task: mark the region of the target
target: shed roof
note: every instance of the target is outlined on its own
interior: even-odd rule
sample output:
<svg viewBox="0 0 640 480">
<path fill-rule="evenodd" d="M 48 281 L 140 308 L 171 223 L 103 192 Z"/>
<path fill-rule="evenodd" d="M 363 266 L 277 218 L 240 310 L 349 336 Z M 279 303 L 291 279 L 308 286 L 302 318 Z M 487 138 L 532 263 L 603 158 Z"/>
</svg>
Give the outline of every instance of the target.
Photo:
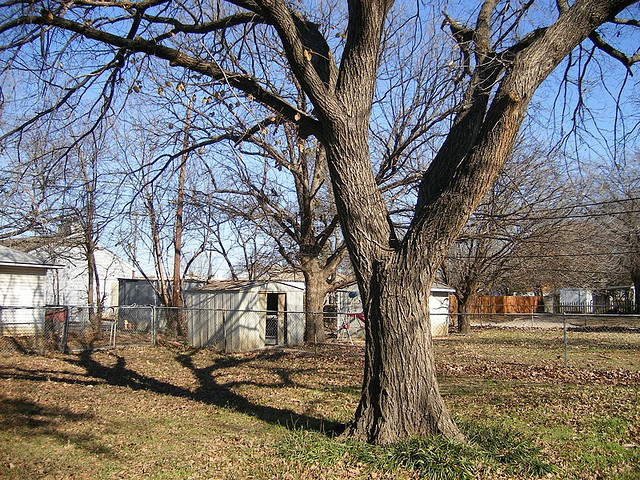
<svg viewBox="0 0 640 480">
<path fill-rule="evenodd" d="M 274 280 L 213 280 L 201 287 L 190 290 L 193 291 L 203 291 L 220 292 L 224 291 L 229 292 L 237 292 L 249 290 L 249 289 L 263 286 L 269 283 L 276 283 L 290 287 L 296 290 L 304 290 L 304 288 L 296 284 L 297 282 Z"/>
<path fill-rule="evenodd" d="M 62 268 L 62 265 L 44 263 L 34 255 L 0 245 L 0 266 L 22 267 L 26 267 L 48 269 L 55 269 Z"/>
<path fill-rule="evenodd" d="M 432 285 L 431 291 L 455 293 L 456 289 L 443 283 L 438 282 L 434 282 Z"/>
</svg>

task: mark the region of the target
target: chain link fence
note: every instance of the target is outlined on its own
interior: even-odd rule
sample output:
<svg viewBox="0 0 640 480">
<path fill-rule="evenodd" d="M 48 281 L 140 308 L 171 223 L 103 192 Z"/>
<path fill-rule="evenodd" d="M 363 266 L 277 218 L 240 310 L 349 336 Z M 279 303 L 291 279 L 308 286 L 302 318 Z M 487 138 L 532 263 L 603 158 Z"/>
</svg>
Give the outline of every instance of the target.
<svg viewBox="0 0 640 480">
<path fill-rule="evenodd" d="M 51 351 L 74 353 L 83 351 L 130 346 L 144 346 L 153 345 L 166 334 L 168 338 L 184 338 L 188 344 L 196 348 L 209 348 L 230 352 L 252 351 L 272 346 L 295 346 L 305 342 L 306 327 L 312 328 L 311 343 L 322 343 L 328 338 L 349 341 L 358 338 L 364 338 L 364 317 L 360 314 L 333 312 L 303 312 L 182 308 L 133 305 L 100 309 L 87 306 L 55 306 L 34 308 L 22 307 L 1 307 L 0 312 L 0 353 L 40 353 Z"/>
<path fill-rule="evenodd" d="M 16 307 L 5 307 L 0 307 L 0 353 L 42 353 L 47 351 L 74 352 L 138 345 L 150 345 L 155 343 L 158 331 L 154 308 L 150 306 L 139 306 L 102 308 L 87 306 Z"/>
<path fill-rule="evenodd" d="M 187 340 L 190 345 L 199 348 L 213 348 L 218 350 L 231 352 L 242 351 L 251 351 L 270 346 L 298 345 L 303 343 L 307 320 L 313 322 L 317 314 L 291 311 L 206 309 L 200 308 L 184 309 L 182 321 L 186 323 Z"/>
<path fill-rule="evenodd" d="M 450 330 L 453 334 L 458 331 L 459 322 L 466 318 L 471 327 L 469 342 L 481 341 L 486 344 L 489 357 L 492 349 L 501 349 L 512 348 L 514 352 L 514 362 L 525 365 L 581 368 L 626 369 L 640 372 L 640 314 L 590 313 L 597 310 L 584 308 L 580 310 L 574 305 L 562 306 L 553 313 L 543 313 L 532 311 L 528 313 L 488 313 L 450 314 Z M 466 336 L 461 336 L 463 343 Z"/>
<path fill-rule="evenodd" d="M 316 325 L 315 319 L 323 320 L 324 314 L 298 312 L 181 308 L 133 305 L 100 309 L 88 306 L 58 306 L 33 308 L 25 307 L 0 307 L 0 353 L 42 353 L 48 351 L 74 353 L 82 351 L 131 346 L 153 346 L 165 333 L 168 338 L 185 338 L 190 345 L 197 348 L 210 348 L 230 352 L 251 351 L 271 346 L 298 345 L 304 342 L 306 322 Z M 318 339 L 325 339 L 319 335 L 313 335 Z"/>
<path fill-rule="evenodd" d="M 35 308 L 0 307 L 0 354 L 21 353 L 72 352 L 129 346 L 153 346 L 165 333 L 172 339 L 177 332 L 185 336 L 187 343 L 196 348 L 210 348 L 228 352 L 253 351 L 272 346 L 292 346 L 305 343 L 305 328 L 313 327 L 312 343 L 335 341 L 353 345 L 363 341 L 366 321 L 361 313 L 322 312 L 318 313 L 204 309 L 185 309 L 135 305 L 100 309 L 87 306 L 39 307 Z M 554 313 L 542 313 L 533 309 L 527 313 L 502 313 L 488 312 L 464 314 L 432 314 L 432 331 L 437 338 L 449 338 L 461 352 L 474 344 L 473 354 L 489 362 L 497 350 L 513 352 L 513 362 L 521 365 L 563 367 L 575 367 L 640 370 L 640 314 L 576 313 L 574 305 Z M 456 335 L 458 323 L 465 317 L 469 320 L 472 332 L 468 335 Z M 449 336 L 434 328 L 434 324 L 448 326 Z"/>
</svg>

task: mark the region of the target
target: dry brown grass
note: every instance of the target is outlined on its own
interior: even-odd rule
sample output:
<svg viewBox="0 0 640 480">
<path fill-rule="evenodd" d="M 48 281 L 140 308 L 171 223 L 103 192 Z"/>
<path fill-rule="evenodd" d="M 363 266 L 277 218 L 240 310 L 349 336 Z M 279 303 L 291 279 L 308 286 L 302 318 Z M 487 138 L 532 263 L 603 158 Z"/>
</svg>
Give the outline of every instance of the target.
<svg viewBox="0 0 640 480">
<path fill-rule="evenodd" d="M 285 449 L 295 428 L 306 431 L 318 441 L 335 442 L 317 432 L 331 431 L 350 419 L 357 404 L 363 364 L 363 347 L 329 343 L 318 348 L 274 350 L 243 355 L 223 355 L 208 351 L 193 351 L 181 346 L 128 349 L 72 355 L 29 356 L 19 355 L 0 358 L 0 478 L 325 478 L 413 478 L 416 474 L 400 469 L 389 472 L 364 464 L 337 461 L 328 466 L 289 457 Z M 636 478 L 640 475 L 640 398 L 640 373 L 621 364 L 611 367 L 614 358 L 627 359 L 628 349 L 611 349 L 591 367 L 563 369 L 554 355 L 537 364 L 531 361 L 536 347 L 542 356 L 549 340 L 537 334 L 536 343 L 518 342 L 505 334 L 476 331 L 467 339 L 456 337 L 436 343 L 443 394 L 461 423 L 513 429 L 532 436 L 558 470 L 557 477 L 580 478 Z M 479 478 L 506 478 L 503 473 L 481 468 Z"/>
</svg>

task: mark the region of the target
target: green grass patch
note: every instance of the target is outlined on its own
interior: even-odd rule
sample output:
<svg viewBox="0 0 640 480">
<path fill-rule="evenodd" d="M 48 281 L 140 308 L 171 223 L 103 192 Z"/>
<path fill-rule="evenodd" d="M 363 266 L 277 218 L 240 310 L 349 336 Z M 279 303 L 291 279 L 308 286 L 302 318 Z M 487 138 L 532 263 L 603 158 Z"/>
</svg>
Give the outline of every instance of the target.
<svg viewBox="0 0 640 480">
<path fill-rule="evenodd" d="M 467 444 L 437 436 L 410 439 L 403 442 L 385 446 L 375 446 L 352 440 L 332 440 L 323 435 L 303 430 L 296 430 L 285 436 L 278 444 L 280 455 L 290 460 L 323 467 L 338 465 L 363 468 L 369 472 L 393 472 L 399 470 L 417 473 L 422 477 L 434 480 L 471 479 L 483 475 L 505 475 L 533 478 L 558 472 L 555 466 L 543 460 L 540 447 L 524 434 L 495 425 L 490 427 L 467 423 L 460 426 L 467 437 Z"/>
</svg>

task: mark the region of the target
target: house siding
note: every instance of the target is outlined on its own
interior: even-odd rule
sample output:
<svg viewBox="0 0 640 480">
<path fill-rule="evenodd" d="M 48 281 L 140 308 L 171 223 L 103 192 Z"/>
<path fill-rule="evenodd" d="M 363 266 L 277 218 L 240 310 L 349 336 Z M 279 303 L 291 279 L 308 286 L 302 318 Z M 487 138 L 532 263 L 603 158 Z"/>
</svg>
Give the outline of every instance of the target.
<svg viewBox="0 0 640 480">
<path fill-rule="evenodd" d="M 0 267 L 0 308 L 0 326 L 2 330 L 0 334 L 5 335 L 32 334 L 41 327 L 44 317 L 45 295 L 45 270 L 40 268 Z M 23 307 L 18 309 L 6 307 Z"/>
<path fill-rule="evenodd" d="M 88 270 L 86 258 L 82 250 L 78 247 L 67 248 L 57 247 L 53 250 L 44 247 L 33 252 L 37 257 L 47 260 L 53 260 L 57 263 L 62 264 L 64 268 L 56 270 L 49 271 L 47 275 L 47 295 L 46 300 L 48 304 L 86 306 L 88 302 Z M 106 307 L 118 305 L 118 279 L 131 276 L 133 267 L 122 260 L 108 250 L 99 248 L 94 253 L 98 275 L 100 282 L 100 294 Z"/>
</svg>

